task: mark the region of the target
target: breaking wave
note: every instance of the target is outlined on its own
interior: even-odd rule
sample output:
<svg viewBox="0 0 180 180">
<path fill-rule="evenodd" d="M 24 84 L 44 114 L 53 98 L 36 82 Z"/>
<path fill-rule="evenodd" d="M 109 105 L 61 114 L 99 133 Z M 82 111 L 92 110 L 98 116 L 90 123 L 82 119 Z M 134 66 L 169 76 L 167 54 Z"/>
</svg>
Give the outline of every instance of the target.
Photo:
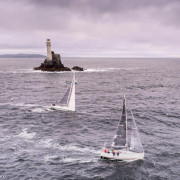
<svg viewBox="0 0 180 180">
<path fill-rule="evenodd" d="M 45 155 L 44 158 L 45 161 L 52 161 L 50 160 L 58 159 L 60 157 L 56 155 Z"/>
<path fill-rule="evenodd" d="M 138 68 L 89 68 L 91 69 L 87 69 L 83 72 L 104 72 L 111 71 L 109 72 L 113 71 L 116 71 L 121 70 L 130 71 L 140 69 Z"/>
<path fill-rule="evenodd" d="M 135 68 L 90 68 L 86 69 L 82 72 L 83 71 L 73 71 L 75 70 L 69 71 L 63 71 L 57 72 L 59 71 L 51 72 L 43 71 L 39 70 L 27 69 L 19 69 L 12 71 L 0 71 L 0 73 L 7 74 L 11 73 L 14 74 L 24 74 L 39 73 L 51 73 L 49 74 L 57 73 L 61 73 L 59 74 L 66 73 L 70 73 L 74 72 L 78 73 L 81 72 L 79 73 L 88 72 L 103 72 L 110 71 L 125 70 L 129 71 L 134 70 L 141 69 L 137 67 L 133 67 Z"/>
<path fill-rule="evenodd" d="M 27 128 L 23 128 L 25 129 L 22 129 L 22 132 L 17 136 L 19 137 L 27 139 L 33 139 L 36 135 L 36 133 L 34 132 L 30 132 L 32 133 L 28 132 Z"/>
</svg>

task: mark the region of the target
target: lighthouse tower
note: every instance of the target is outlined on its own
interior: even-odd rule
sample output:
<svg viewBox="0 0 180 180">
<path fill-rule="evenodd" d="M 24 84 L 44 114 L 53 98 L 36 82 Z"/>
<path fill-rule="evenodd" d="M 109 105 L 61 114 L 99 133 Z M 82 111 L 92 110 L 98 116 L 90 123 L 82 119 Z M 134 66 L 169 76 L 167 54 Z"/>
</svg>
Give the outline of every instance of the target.
<svg viewBox="0 0 180 180">
<path fill-rule="evenodd" d="M 51 43 L 50 39 L 47 39 L 46 46 L 47 44 L 47 56 L 46 60 L 48 61 L 52 61 L 52 57 L 51 48 Z"/>
</svg>

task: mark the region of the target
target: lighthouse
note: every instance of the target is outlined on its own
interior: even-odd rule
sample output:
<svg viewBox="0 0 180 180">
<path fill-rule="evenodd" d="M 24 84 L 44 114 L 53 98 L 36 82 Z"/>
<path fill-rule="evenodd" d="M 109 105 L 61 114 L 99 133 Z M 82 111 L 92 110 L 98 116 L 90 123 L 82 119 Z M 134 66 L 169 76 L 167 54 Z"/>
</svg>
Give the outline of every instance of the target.
<svg viewBox="0 0 180 180">
<path fill-rule="evenodd" d="M 50 39 L 47 39 L 46 46 L 47 44 L 47 56 L 46 60 L 48 61 L 52 61 L 52 57 L 51 48 L 51 43 Z"/>
<path fill-rule="evenodd" d="M 47 56 L 45 60 L 44 59 L 44 63 L 40 63 L 42 64 L 38 67 L 35 67 L 34 70 L 48 71 L 52 72 L 53 71 L 71 71 L 71 69 L 67 67 L 64 66 L 61 61 L 61 57 L 60 54 L 55 54 L 54 51 L 51 51 L 51 43 L 50 39 L 47 39 L 46 43 L 47 47 Z M 83 71 L 83 68 L 81 68 L 77 66 L 75 66 L 73 70 L 82 71 Z"/>
</svg>

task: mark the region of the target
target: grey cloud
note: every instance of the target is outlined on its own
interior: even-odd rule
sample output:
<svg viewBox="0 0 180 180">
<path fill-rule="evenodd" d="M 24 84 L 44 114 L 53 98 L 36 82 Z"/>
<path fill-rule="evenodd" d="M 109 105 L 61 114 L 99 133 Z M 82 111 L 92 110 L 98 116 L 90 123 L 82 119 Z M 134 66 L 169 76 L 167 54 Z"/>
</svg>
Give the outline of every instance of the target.
<svg viewBox="0 0 180 180">
<path fill-rule="evenodd" d="M 93 10 L 93 9 L 101 12 L 112 11 L 112 12 L 122 10 L 140 8 L 146 8 L 149 6 L 161 7 L 165 5 L 174 3 L 175 2 L 180 2 L 177 0 L 172 1 L 166 0 L 123 0 L 50 0 L 52 1 L 46 0 L 25 0 L 27 1 L 31 4 L 34 4 L 35 6 L 39 5 L 41 7 L 55 7 L 68 8 L 72 8 L 74 7 L 80 9 L 78 10 L 88 9 L 88 8 Z"/>
<path fill-rule="evenodd" d="M 44 46 L 43 44 L 47 37 L 52 39 L 54 49 L 60 50 L 66 54 L 69 52 L 85 53 L 92 52 L 114 52 L 113 50 L 125 52 L 133 52 L 135 48 L 138 52 L 145 51 L 155 51 L 157 49 L 173 51 L 177 51 L 180 45 L 179 44 L 180 39 L 178 35 L 180 24 L 179 20 L 180 10 L 180 0 L 175 0 L 171 1 L 167 0 L 5 0 L 7 1 L 0 0 L 0 20 L 1 24 L 0 29 L 0 36 L 1 40 L 0 45 L 0 49 L 25 48 L 38 49 Z"/>
</svg>

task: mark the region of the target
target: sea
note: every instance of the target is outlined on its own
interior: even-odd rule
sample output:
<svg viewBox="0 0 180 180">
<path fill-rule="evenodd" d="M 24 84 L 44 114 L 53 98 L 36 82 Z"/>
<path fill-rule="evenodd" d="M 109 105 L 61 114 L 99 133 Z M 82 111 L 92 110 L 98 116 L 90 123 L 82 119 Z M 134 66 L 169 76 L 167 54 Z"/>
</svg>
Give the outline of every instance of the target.
<svg viewBox="0 0 180 180">
<path fill-rule="evenodd" d="M 39 66 L 44 60 L 32 58 L 26 59 L 0 59 L 0 180 L 104 180 L 180 180 L 180 59 L 172 58 L 62 58 L 63 64 L 68 67 L 72 67 L 76 65 L 87 69 L 83 72 L 76 72 L 76 79 L 78 83 L 76 86 L 76 112 L 60 111 L 54 111 L 50 109 L 51 104 L 59 102 L 67 90 L 69 85 L 65 82 L 72 80 L 73 72 L 48 72 L 34 71 L 33 68 Z M 132 109 L 137 125 L 145 154 L 144 160 L 129 162 L 105 160 L 100 158 L 100 152 L 106 142 L 111 144 L 121 115 L 124 93 L 126 96 L 127 108 Z"/>
</svg>

